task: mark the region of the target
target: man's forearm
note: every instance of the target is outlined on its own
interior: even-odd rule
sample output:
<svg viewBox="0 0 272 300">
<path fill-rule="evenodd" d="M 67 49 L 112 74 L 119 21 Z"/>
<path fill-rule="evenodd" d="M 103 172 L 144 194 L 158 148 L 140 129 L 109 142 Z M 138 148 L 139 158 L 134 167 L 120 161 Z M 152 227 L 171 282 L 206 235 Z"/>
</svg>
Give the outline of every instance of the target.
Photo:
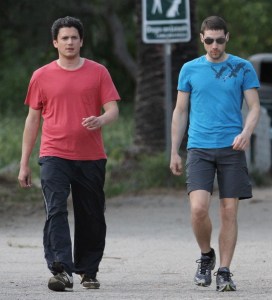
<svg viewBox="0 0 272 300">
<path fill-rule="evenodd" d="M 258 122 L 260 114 L 260 108 L 258 105 L 254 105 L 256 106 L 252 107 L 247 116 L 245 122 L 244 128 L 243 130 L 246 134 L 251 135 L 253 132 Z"/>
<path fill-rule="evenodd" d="M 22 154 L 20 164 L 22 166 L 27 166 L 29 162 L 29 159 L 33 150 L 38 134 L 40 122 L 36 122 L 32 123 L 28 117 L 26 120 L 25 127 L 23 135 L 22 148 Z"/>
<path fill-rule="evenodd" d="M 172 125 L 172 151 L 171 149 L 172 154 L 176 154 L 179 152 L 180 146 L 184 136 L 185 131 L 187 126 L 188 114 L 184 112 L 181 114 L 179 114 L 175 111 L 174 110 Z"/>
</svg>

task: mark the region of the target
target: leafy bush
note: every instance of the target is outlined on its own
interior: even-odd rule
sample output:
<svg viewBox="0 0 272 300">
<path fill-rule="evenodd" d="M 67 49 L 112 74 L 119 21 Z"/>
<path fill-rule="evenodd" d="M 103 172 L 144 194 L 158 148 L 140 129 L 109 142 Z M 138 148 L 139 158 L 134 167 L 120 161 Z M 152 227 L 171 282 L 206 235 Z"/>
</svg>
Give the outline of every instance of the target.
<svg viewBox="0 0 272 300">
<path fill-rule="evenodd" d="M 120 116 L 118 121 L 110 125 L 103 128 L 103 133 L 105 146 L 108 157 L 107 170 L 105 188 L 107 198 L 125 192 L 137 192 L 145 189 L 167 187 L 182 187 L 185 180 L 181 177 L 177 178 L 170 174 L 169 167 L 169 163 L 164 153 L 152 156 L 142 155 L 135 158 L 127 158 L 127 149 L 133 144 L 133 128 L 134 124 L 133 117 L 133 108 L 131 104 L 124 104 L 120 103 Z M 2 170 L 8 166 L 12 166 L 12 175 L 14 180 L 17 180 L 21 150 L 22 137 L 25 119 L 23 115 L 19 116 L 7 115 L 0 120 L 0 168 Z M 39 152 L 40 137 L 36 143 L 35 147 L 31 156 L 30 164 L 32 169 L 32 176 L 34 181 L 39 179 L 39 167 L 37 163 Z"/>
<path fill-rule="evenodd" d="M 28 84 L 28 79 L 29 81 L 27 70 L 22 66 L 12 64 L 8 69 L 0 69 L 0 78 L 1 82 L 0 87 L 0 107 L 1 115 L 5 114 L 22 115 L 22 112 L 26 111 L 23 105 L 24 100 Z"/>
</svg>

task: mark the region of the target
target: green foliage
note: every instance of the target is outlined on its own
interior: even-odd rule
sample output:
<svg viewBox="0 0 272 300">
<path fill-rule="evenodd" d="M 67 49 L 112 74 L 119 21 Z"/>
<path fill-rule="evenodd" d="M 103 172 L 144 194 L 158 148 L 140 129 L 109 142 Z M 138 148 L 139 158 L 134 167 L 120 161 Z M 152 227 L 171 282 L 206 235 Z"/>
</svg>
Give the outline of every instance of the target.
<svg viewBox="0 0 272 300">
<path fill-rule="evenodd" d="M 174 176 L 171 172 L 169 168 L 169 161 L 166 157 L 165 153 L 161 153 L 153 156 L 143 156 L 140 161 L 138 170 L 136 172 L 137 185 L 134 187 L 140 190 L 144 189 L 157 188 L 181 188 L 185 186 L 185 176 L 178 177 Z"/>
<path fill-rule="evenodd" d="M 14 164 L 18 167 L 14 170 L 11 170 L 14 172 L 13 176 L 17 177 L 18 168 L 20 160 L 21 152 L 21 144 L 25 118 L 22 116 L 18 116 L 14 117 L 13 114 L 5 117 L 1 118 L 0 125 L 0 154 L 1 152 L 0 161 L 0 169 L 1 169 Z M 37 177 L 39 173 L 39 170 L 37 162 L 38 156 L 39 142 L 40 140 L 38 139 L 34 149 L 31 158 L 30 163 L 33 170 L 33 175 Z"/>
<path fill-rule="evenodd" d="M 7 117 L 1 119 L 0 134 L 0 154 L 1 152 L 0 161 L 0 169 L 14 162 L 14 161 L 18 161 L 18 158 L 20 154 L 20 145 L 19 147 L 22 137 L 22 132 L 23 128 L 22 119 L 21 117 L 20 119 L 16 118 L 11 119 Z"/>
<path fill-rule="evenodd" d="M 107 198 L 125 192 L 137 192 L 146 189 L 168 187 L 181 188 L 184 184 L 184 178 L 171 175 L 169 169 L 169 163 L 164 153 L 152 156 L 145 155 L 133 158 L 128 158 L 126 153 L 132 142 L 134 127 L 134 121 L 132 117 L 133 113 L 133 108 L 130 103 L 119 103 L 120 111 L 120 116 L 118 121 L 110 125 L 103 128 L 104 141 L 108 157 L 105 190 Z M 0 170 L 10 165 L 15 164 L 16 168 L 12 170 L 12 177 L 15 181 L 18 174 L 18 170 L 21 153 L 21 144 L 25 118 L 24 116 L 14 118 L 12 115 L 0 119 Z M 39 167 L 37 163 L 39 152 L 40 139 L 38 139 L 31 157 L 30 164 L 32 171 L 32 176 L 34 180 L 38 180 L 39 174 Z"/>
<path fill-rule="evenodd" d="M 132 117 L 133 113 L 133 106 L 129 103 L 124 103 L 122 101 L 118 104 L 120 112 L 119 115 L 119 119 L 115 122 L 103 128 L 103 135 L 106 152 L 109 159 L 113 161 L 112 163 L 119 163 L 123 157 L 124 152 L 132 143 L 133 135 L 134 127 L 133 129 L 134 122 Z"/>
<path fill-rule="evenodd" d="M 183 188 L 185 180 L 184 177 L 176 177 L 171 174 L 169 168 L 169 161 L 164 153 L 153 155 L 136 155 L 130 154 L 129 149 L 133 142 L 134 131 L 133 108 L 132 104 L 123 104 L 121 100 L 120 105 L 120 117 L 117 122 L 103 129 L 103 135 L 108 156 L 105 192 L 107 196 L 114 196 L 122 193 L 137 192 L 154 188 Z"/>
<path fill-rule="evenodd" d="M 12 64 L 8 69 L 4 69 L 0 70 L 0 82 L 1 80 L 0 89 L 0 109 L 1 113 L 9 114 L 14 113 L 16 116 L 21 115 L 24 110 L 24 108 L 22 105 L 27 88 L 28 82 L 28 74 L 26 68 L 23 66 Z"/>
<path fill-rule="evenodd" d="M 122 162 L 118 165 L 110 166 L 107 176 L 106 194 L 113 196 L 124 193 L 134 193 L 150 189 L 173 188 L 181 189 L 185 187 L 185 176 L 176 177 L 170 173 L 169 162 L 164 152 L 152 156 L 144 155 L 132 158 L 123 157 Z"/>
<path fill-rule="evenodd" d="M 81 18 L 85 26 L 85 37 L 82 55 L 95 60 L 105 65 L 109 70 L 122 98 L 132 102 L 134 98 L 135 84 L 113 52 L 113 43 L 111 31 L 106 21 L 105 6 L 117 14 L 123 25 L 127 46 L 133 58 L 137 58 L 137 43 L 135 1 L 131 0 L 108 1 L 88 0 L 77 2 L 73 0 L 62 1 L 50 0 L 46 1 L 38 0 L 25 0 L 19 1 L 11 0 L 1 2 L 0 17 L 0 24 L 1 28 L 0 37 L 1 46 L 0 51 L 1 58 L 0 67 L 0 114 L 11 112 L 22 112 L 21 104 L 24 100 L 30 76 L 34 70 L 56 58 L 56 51 L 52 46 L 50 30 L 52 24 L 55 19 L 68 15 L 72 15 Z M 245 57 L 260 52 L 271 52 L 272 45 L 271 22 L 272 0 L 223 0 L 219 1 L 209 0 L 198 0 L 196 2 L 198 29 L 202 20 L 209 15 L 216 14 L 220 15 L 228 21 L 231 37 L 227 51 L 240 56 Z M 203 51 L 203 46 L 198 47 Z"/>
<path fill-rule="evenodd" d="M 108 157 L 105 190 L 106 196 L 110 197 L 124 193 L 133 193 L 151 189 L 171 188 L 178 189 L 185 188 L 185 176 L 176 177 L 170 173 L 169 166 L 169 161 L 164 153 L 153 155 L 131 155 L 128 150 L 132 143 L 134 130 L 133 109 L 131 104 L 120 102 L 120 116 L 118 121 L 108 126 L 104 127 L 103 132 L 104 140 Z M 12 170 L 11 179 L 16 182 L 21 152 L 21 143 L 25 117 L 15 117 L 12 115 L 0 119 L 0 170 L 11 165 L 15 165 L 15 169 Z M 38 181 L 39 173 L 39 167 L 37 163 L 40 140 L 38 139 L 32 154 L 30 163 L 32 170 L 32 176 L 34 181 Z M 270 176 L 263 175 L 254 170 L 251 175 L 254 184 L 259 185 L 267 184 Z M 14 189 L 11 196 L 18 197 L 31 197 L 35 200 L 35 197 L 40 197 L 40 192 L 35 190 L 30 194 L 26 191 L 17 192 L 19 190 Z M 0 198 L 5 199 L 10 197 L 8 190 L 12 189 L 7 188 L 0 193 Z M 10 178 L 5 178 L 1 174 L 0 181 L 7 180 L 7 183 Z"/>
<path fill-rule="evenodd" d="M 52 0 L 45 1 L 39 0 L 19 0 L 1 1 L 0 18 L 0 40 L 1 44 L 0 53 L 1 57 L 0 66 L 0 169 L 20 160 L 22 132 L 27 109 L 23 104 L 31 74 L 37 68 L 56 58 L 56 53 L 51 41 L 50 28 L 55 19 L 68 15 L 72 15 L 81 19 L 85 26 L 85 37 L 82 55 L 95 60 L 105 65 L 109 70 L 123 100 L 120 104 L 121 112 L 118 122 L 103 129 L 106 149 L 108 156 L 106 187 L 107 196 L 123 192 L 136 191 L 143 189 L 162 187 L 180 187 L 184 185 L 184 177 L 173 177 L 169 171 L 169 166 L 164 154 L 153 156 L 129 157 L 126 150 L 132 145 L 134 129 L 134 119 L 132 107 L 125 102 L 131 103 L 134 97 L 135 84 L 121 64 L 114 55 L 112 35 L 102 11 L 107 4 L 119 17 L 124 27 L 127 45 L 132 57 L 137 58 L 137 42 L 135 15 L 135 0 L 129 0 L 86 0 L 78 2 L 71 0 L 64 1 Z M 198 0 L 196 2 L 198 29 L 204 18 L 210 15 L 221 15 L 228 23 L 231 38 L 227 48 L 228 52 L 244 57 L 260 52 L 271 52 L 272 47 L 271 22 L 272 0 L 223 0 L 219 1 L 209 0 Z M 39 141 L 38 141 L 31 159 L 31 164 L 34 171 L 34 176 L 38 176 L 39 170 L 37 163 Z M 256 183 L 260 181 L 258 174 L 254 174 Z"/>
<path fill-rule="evenodd" d="M 209 0 L 197 0 L 197 10 L 198 28 L 200 28 L 202 21 L 207 17 L 213 15 L 218 15 L 222 17 L 227 21 L 230 34 L 230 42 L 229 40 L 227 51 L 234 54 L 245 58 L 256 53 L 271 52 L 272 44 L 272 37 L 270 33 L 271 29 L 271 22 L 272 0 L 257 0 L 259 1 L 251 0 L 223 0 L 219 1 Z M 199 49 L 203 49 L 202 45 Z"/>
<path fill-rule="evenodd" d="M 50 0 L 45 1 L 39 0 L 25 0 L 19 1 L 12 0 L 1 3 L 0 16 L 0 24 L 1 28 L 0 37 L 1 46 L 0 51 L 1 60 L 0 65 L 0 114 L 4 114 L 20 110 L 25 97 L 27 88 L 32 72 L 39 67 L 57 58 L 56 50 L 53 48 L 51 38 L 51 27 L 54 20 L 69 15 L 80 18 L 84 24 L 85 28 L 85 33 L 84 46 L 82 50 L 82 55 L 88 58 L 93 59 L 105 65 L 109 70 L 122 98 L 132 101 L 134 93 L 134 83 L 113 53 L 113 46 L 112 35 L 108 27 L 102 12 L 105 6 L 109 6 L 111 1 L 90 1 L 86 0 L 79 3 L 73 0 L 62 1 Z M 132 1 L 112 1 L 113 9 L 122 16 L 120 16 L 123 25 L 127 27 L 128 45 L 132 55 L 136 56 L 133 34 L 130 29 L 134 31 L 133 8 Z"/>
</svg>

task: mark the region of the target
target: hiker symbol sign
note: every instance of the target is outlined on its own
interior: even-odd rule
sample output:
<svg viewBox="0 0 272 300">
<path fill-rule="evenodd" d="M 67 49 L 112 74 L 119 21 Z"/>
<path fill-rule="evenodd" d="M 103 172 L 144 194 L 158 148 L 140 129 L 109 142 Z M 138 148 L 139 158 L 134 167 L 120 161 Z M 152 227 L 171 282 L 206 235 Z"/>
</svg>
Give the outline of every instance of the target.
<svg viewBox="0 0 272 300">
<path fill-rule="evenodd" d="M 190 22 L 190 17 L 189 0 L 142 0 L 142 23 L 143 27 L 142 34 L 143 41 L 146 43 L 167 43 L 186 42 L 191 39 Z"/>
</svg>

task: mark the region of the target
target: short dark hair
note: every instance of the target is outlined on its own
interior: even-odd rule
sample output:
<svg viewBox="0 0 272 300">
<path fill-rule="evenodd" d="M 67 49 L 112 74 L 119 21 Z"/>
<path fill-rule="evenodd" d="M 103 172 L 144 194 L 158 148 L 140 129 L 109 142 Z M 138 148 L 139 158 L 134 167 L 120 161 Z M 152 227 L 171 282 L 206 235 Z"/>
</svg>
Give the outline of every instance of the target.
<svg viewBox="0 0 272 300">
<path fill-rule="evenodd" d="M 60 28 L 67 27 L 75 27 L 78 31 L 80 38 L 82 41 L 84 34 L 84 30 L 82 22 L 78 19 L 73 17 L 67 16 L 66 17 L 57 19 L 53 24 L 51 28 L 51 33 L 53 41 L 54 40 L 56 40 L 58 36 Z"/>
<path fill-rule="evenodd" d="M 224 30 L 224 32 L 225 36 L 228 32 L 227 26 L 225 20 L 222 18 L 218 16 L 209 16 L 211 17 L 207 17 L 202 23 L 201 28 L 201 33 L 204 34 L 204 31 L 209 30 Z"/>
</svg>

